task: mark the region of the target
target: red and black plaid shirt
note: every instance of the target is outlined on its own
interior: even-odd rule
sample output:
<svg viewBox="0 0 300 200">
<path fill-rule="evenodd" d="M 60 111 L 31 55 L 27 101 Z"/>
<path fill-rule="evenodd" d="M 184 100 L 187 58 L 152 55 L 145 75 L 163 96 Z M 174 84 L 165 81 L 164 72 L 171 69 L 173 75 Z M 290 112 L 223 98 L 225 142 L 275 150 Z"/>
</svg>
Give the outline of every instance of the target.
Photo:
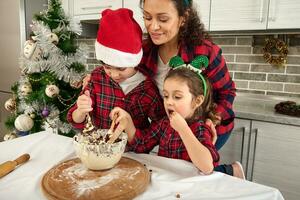
<svg viewBox="0 0 300 200">
<path fill-rule="evenodd" d="M 156 145 L 159 145 L 158 155 L 170 158 L 181 159 L 191 161 L 187 151 L 183 142 L 178 132 L 171 127 L 169 119 L 166 117 L 157 123 L 153 124 L 147 129 L 143 130 L 137 129 L 134 139 L 127 145 L 129 149 L 138 153 L 147 153 L 151 151 Z M 215 147 L 212 143 L 212 135 L 209 127 L 202 121 L 204 120 L 199 119 L 194 122 L 189 124 L 189 126 L 194 134 L 197 138 L 210 152 L 212 156 L 214 166 L 217 166 L 219 161 L 219 155 Z"/>
<path fill-rule="evenodd" d="M 91 95 L 93 111 L 91 113 L 94 125 L 98 127 L 104 129 L 110 128 L 111 120 L 109 116 L 111 110 L 115 107 L 119 107 L 127 111 L 131 116 L 136 127 L 142 129 L 149 127 L 149 118 L 154 122 L 160 119 L 166 115 L 165 112 L 162 99 L 156 86 L 150 78 L 148 78 L 144 81 L 140 83 L 137 87 L 132 90 L 126 95 L 123 93 L 122 88 L 107 75 L 102 67 L 99 67 L 92 72 L 90 81 L 89 85 L 84 90 L 90 90 L 90 95 Z M 78 107 L 75 105 L 69 110 L 67 118 L 70 123 L 77 129 L 84 129 L 84 123 L 75 123 L 72 118 L 72 113 Z"/>
<path fill-rule="evenodd" d="M 213 95 L 214 101 L 217 105 L 216 111 L 221 114 L 222 121 L 220 125 L 216 127 L 218 136 L 229 133 L 233 130 L 234 123 L 233 123 L 235 115 L 232 109 L 232 105 L 236 94 L 236 90 L 235 85 L 231 78 L 224 58 L 222 55 L 222 50 L 218 46 L 211 42 L 207 40 L 203 40 L 201 45 L 197 46 L 194 50 L 190 50 L 186 45 L 182 44 L 179 51 L 178 55 L 181 56 L 185 63 L 190 63 L 196 56 L 201 55 L 207 56 L 209 60 L 209 65 L 203 72 L 208 78 L 212 86 L 213 90 Z M 143 47 L 143 57 L 138 67 L 141 72 L 150 77 L 154 77 L 158 71 L 157 67 L 158 57 L 158 46 L 152 44 L 145 43 Z"/>
</svg>

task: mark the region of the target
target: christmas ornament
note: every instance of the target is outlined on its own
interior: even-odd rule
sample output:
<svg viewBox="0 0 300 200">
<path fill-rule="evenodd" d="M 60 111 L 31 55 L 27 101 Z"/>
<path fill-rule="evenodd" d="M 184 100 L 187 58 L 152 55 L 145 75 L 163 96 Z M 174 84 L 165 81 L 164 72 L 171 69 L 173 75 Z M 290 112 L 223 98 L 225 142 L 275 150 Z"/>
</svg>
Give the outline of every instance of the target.
<svg viewBox="0 0 300 200">
<path fill-rule="evenodd" d="M 79 80 L 72 80 L 74 81 L 70 81 L 71 88 L 72 87 L 78 89 L 81 87 L 82 87 L 82 80 L 77 81 Z"/>
<path fill-rule="evenodd" d="M 31 130 L 32 126 L 33 128 L 34 122 L 29 116 L 30 115 L 24 114 L 22 114 L 18 116 L 15 120 L 14 124 L 16 129 L 20 131 L 27 131 Z"/>
<path fill-rule="evenodd" d="M 57 35 L 54 33 L 52 33 L 46 36 L 48 37 L 50 42 L 56 45 L 57 44 L 58 44 L 59 39 Z"/>
<path fill-rule="evenodd" d="M 8 99 L 5 103 L 5 109 L 9 111 L 10 112 L 14 112 L 16 109 L 16 100 L 13 98 Z"/>
<path fill-rule="evenodd" d="M 267 38 L 265 41 L 265 46 L 263 49 L 263 56 L 267 63 L 274 65 L 281 66 L 285 64 L 286 64 L 288 51 L 288 47 L 285 42 L 279 39 L 275 38 Z M 275 56 L 271 53 L 274 48 L 278 51 L 279 55 L 280 56 Z"/>
<path fill-rule="evenodd" d="M 51 98 L 52 98 L 58 95 L 59 93 L 59 88 L 55 85 L 47 85 L 46 89 L 45 90 L 46 95 Z"/>
<path fill-rule="evenodd" d="M 42 115 L 43 117 L 47 117 L 50 113 L 50 112 L 45 106 L 42 111 Z"/>
<path fill-rule="evenodd" d="M 12 133 L 9 133 L 3 136 L 5 137 L 4 138 L 3 137 L 4 141 L 10 140 L 18 137 L 17 136 L 14 132 L 10 132 Z"/>
<path fill-rule="evenodd" d="M 35 61 L 39 61 L 42 57 L 42 52 L 40 48 L 38 46 L 37 48 L 37 43 L 35 41 L 31 40 L 27 40 L 24 45 L 24 50 L 23 52 L 25 57 L 28 59 Z"/>
<path fill-rule="evenodd" d="M 26 96 L 29 95 L 32 91 L 32 87 L 30 83 L 28 81 L 26 84 L 25 82 L 22 86 L 21 84 L 20 91 L 22 96 Z"/>
</svg>

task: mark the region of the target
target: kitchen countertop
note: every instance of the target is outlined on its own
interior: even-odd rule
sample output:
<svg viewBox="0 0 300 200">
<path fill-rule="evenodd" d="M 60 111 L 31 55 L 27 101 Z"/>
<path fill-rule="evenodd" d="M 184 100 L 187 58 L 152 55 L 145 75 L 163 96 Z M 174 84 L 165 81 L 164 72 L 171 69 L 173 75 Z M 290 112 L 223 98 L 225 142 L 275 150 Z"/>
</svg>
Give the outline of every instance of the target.
<svg viewBox="0 0 300 200">
<path fill-rule="evenodd" d="M 295 101 L 298 105 L 300 100 L 295 98 L 282 97 L 276 96 L 272 96 L 260 95 L 244 93 L 237 93 L 233 106 L 233 109 L 237 118 L 249 119 L 254 120 L 270 122 L 283 124 L 300 126 L 300 117 L 295 117 L 287 115 L 280 114 L 275 112 L 274 106 L 278 103 L 284 101 Z"/>
</svg>

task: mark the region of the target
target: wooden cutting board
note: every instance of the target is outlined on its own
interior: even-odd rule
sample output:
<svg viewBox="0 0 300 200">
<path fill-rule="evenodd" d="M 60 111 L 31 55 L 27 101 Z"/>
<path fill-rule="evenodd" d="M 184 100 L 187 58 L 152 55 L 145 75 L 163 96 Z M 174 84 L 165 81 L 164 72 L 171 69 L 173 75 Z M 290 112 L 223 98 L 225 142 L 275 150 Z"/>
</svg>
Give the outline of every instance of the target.
<svg viewBox="0 0 300 200">
<path fill-rule="evenodd" d="M 41 184 L 43 193 L 45 194 L 48 199 L 53 200 L 76 200 L 74 199 L 83 200 L 119 200 L 132 199 L 141 193 L 144 192 L 150 181 L 150 174 L 147 168 L 139 162 L 130 158 L 122 157 L 119 163 L 112 169 L 100 171 L 92 171 L 84 167 L 79 158 L 68 160 L 57 165 L 52 168 L 43 176 Z"/>
</svg>

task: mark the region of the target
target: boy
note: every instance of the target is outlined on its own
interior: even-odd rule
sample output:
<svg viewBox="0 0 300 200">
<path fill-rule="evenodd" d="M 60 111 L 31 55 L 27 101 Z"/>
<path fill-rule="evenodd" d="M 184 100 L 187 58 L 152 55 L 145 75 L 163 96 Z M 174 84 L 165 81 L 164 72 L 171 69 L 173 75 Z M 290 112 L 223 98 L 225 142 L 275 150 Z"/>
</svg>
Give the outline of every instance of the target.
<svg viewBox="0 0 300 200">
<path fill-rule="evenodd" d="M 127 111 L 132 116 L 134 125 L 142 129 L 146 128 L 150 125 L 149 118 L 154 122 L 162 118 L 165 114 L 163 107 L 163 103 L 157 88 L 150 78 L 145 76 L 135 68 L 139 63 L 142 57 L 142 33 L 141 29 L 137 23 L 133 18 L 133 11 L 122 8 L 117 10 L 112 10 L 108 9 L 102 12 L 102 17 L 100 21 L 97 37 L 95 44 L 96 58 L 102 61 L 103 65 L 97 68 L 92 72 L 89 84 L 85 88 L 82 93 L 78 98 L 77 103 L 68 111 L 68 121 L 76 128 L 83 129 L 86 116 L 89 112 L 95 126 L 102 129 L 109 129 L 111 124 L 110 113 L 114 107 L 119 107 Z"/>
</svg>

